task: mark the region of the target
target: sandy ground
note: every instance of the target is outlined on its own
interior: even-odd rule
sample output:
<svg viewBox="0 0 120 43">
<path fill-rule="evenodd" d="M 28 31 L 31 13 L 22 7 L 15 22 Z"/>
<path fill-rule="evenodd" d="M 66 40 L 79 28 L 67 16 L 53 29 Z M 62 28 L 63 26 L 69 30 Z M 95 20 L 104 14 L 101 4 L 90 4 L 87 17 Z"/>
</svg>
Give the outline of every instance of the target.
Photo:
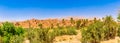
<svg viewBox="0 0 120 43">
<path fill-rule="evenodd" d="M 107 41 L 101 41 L 101 43 L 120 43 L 120 38 L 119 37 L 115 37 L 115 39 L 111 39 Z"/>
<path fill-rule="evenodd" d="M 56 37 L 54 43 L 82 43 L 80 42 L 81 36 L 81 32 L 80 31 L 76 31 L 79 33 L 76 35 L 65 35 Z M 101 41 L 101 43 L 120 43 L 120 38 L 119 37 L 115 37 L 115 39 L 111 39 L 106 41 Z"/>
<path fill-rule="evenodd" d="M 82 43 L 80 42 L 81 38 L 81 34 L 80 30 L 77 30 L 78 34 L 76 35 L 67 35 L 59 36 L 55 37 L 54 42 L 52 43 Z M 101 43 L 120 43 L 120 38 L 119 37 L 115 37 L 115 39 L 111 39 L 106 41 L 101 41 Z M 23 43 L 31 43 L 29 42 L 31 41 L 27 40 Z"/>
<path fill-rule="evenodd" d="M 58 36 L 56 37 L 54 42 L 52 43 L 82 43 L 80 42 L 81 36 L 81 34 L 79 30 L 77 30 L 78 34 L 76 35 L 68 35 Z"/>
</svg>

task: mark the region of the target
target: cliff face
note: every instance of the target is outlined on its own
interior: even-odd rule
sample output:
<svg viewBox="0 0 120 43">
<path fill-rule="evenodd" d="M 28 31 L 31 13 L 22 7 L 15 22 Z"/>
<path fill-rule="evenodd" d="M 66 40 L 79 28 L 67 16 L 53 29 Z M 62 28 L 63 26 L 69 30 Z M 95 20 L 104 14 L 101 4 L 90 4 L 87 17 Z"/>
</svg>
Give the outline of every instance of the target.
<svg viewBox="0 0 120 43">
<path fill-rule="evenodd" d="M 43 20 L 33 19 L 22 21 L 13 22 L 14 25 L 16 26 L 20 26 L 24 28 L 31 28 L 29 27 L 35 28 L 39 28 L 40 27 L 39 24 L 43 24 L 42 25 L 43 28 L 54 27 L 55 28 L 59 26 L 64 26 L 62 27 L 71 26 L 75 26 L 76 23 L 71 23 L 70 17 L 69 19 L 67 18 L 66 20 L 65 18 L 63 22 L 63 19 L 45 19 Z M 75 19 L 77 18 L 74 19 L 73 17 L 74 22 L 78 21 L 79 20 L 83 21 L 81 23 L 85 22 L 84 21 L 83 19 L 77 19 L 79 18 Z M 87 24 L 93 23 L 92 22 L 92 20 L 88 20 Z M 1 25 L 2 23 L 3 22 L 0 23 Z"/>
<path fill-rule="evenodd" d="M 21 26 L 25 28 L 29 28 L 30 27 L 35 28 L 39 28 L 39 24 L 43 24 L 41 25 L 45 28 L 53 26 L 53 27 L 57 27 L 59 25 L 60 26 L 64 26 L 62 25 L 67 26 L 69 26 L 71 24 L 70 21 L 71 20 L 65 20 L 65 23 L 63 24 L 62 20 L 55 19 L 51 19 L 41 20 L 36 19 L 33 19 L 29 20 L 18 22 L 13 23 L 17 26 Z"/>
</svg>

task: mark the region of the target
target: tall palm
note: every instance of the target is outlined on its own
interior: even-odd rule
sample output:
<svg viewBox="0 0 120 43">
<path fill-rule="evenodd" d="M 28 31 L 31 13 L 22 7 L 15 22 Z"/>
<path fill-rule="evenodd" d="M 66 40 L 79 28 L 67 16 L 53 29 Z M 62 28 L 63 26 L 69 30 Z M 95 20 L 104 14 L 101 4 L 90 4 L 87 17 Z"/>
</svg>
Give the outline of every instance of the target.
<svg viewBox="0 0 120 43">
<path fill-rule="evenodd" d="M 120 11 L 119 11 L 117 19 L 118 21 L 118 35 L 120 38 L 120 23 L 119 25 L 120 21 Z"/>
<path fill-rule="evenodd" d="M 115 38 L 116 33 L 117 31 L 116 32 L 117 24 L 113 19 L 112 16 L 106 16 L 103 21 L 104 23 L 104 27 L 107 29 L 106 32 L 107 35 L 106 36 L 108 39 L 113 38 Z"/>
<path fill-rule="evenodd" d="M 62 19 L 63 27 L 65 26 L 65 19 Z"/>
<path fill-rule="evenodd" d="M 74 24 L 74 19 L 72 18 L 70 18 L 71 26 L 75 25 Z"/>
<path fill-rule="evenodd" d="M 41 23 L 38 25 L 41 30 L 43 27 L 43 25 Z"/>
<path fill-rule="evenodd" d="M 52 22 L 51 25 L 50 29 L 51 27 L 51 29 L 54 28 L 54 24 Z"/>
<path fill-rule="evenodd" d="M 117 18 L 118 20 L 119 23 L 120 21 L 120 13 L 119 13 Z"/>
<path fill-rule="evenodd" d="M 77 22 L 76 20 L 76 27 L 79 29 L 81 25 L 81 21 L 80 18 Z"/>
</svg>

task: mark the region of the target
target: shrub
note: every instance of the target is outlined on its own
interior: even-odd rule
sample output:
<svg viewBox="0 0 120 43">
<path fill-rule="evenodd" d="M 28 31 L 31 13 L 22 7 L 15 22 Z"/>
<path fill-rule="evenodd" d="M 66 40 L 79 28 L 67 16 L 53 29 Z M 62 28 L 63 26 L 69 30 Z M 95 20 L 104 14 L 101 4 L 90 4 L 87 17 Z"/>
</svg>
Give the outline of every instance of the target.
<svg viewBox="0 0 120 43">
<path fill-rule="evenodd" d="M 1 32 L 0 36 L 4 39 L 1 40 L 5 43 L 10 43 L 11 41 L 10 42 L 11 37 L 15 36 L 16 35 L 20 36 L 18 35 L 25 33 L 23 31 L 25 30 L 21 30 L 24 28 L 16 28 L 13 24 L 8 22 L 4 22 L 1 27 L 0 30 L 0 34 Z"/>
<path fill-rule="evenodd" d="M 117 24 L 113 19 L 111 16 L 106 16 L 103 21 L 104 23 L 104 27 L 106 30 L 105 34 L 106 33 L 105 37 L 108 41 L 108 39 L 112 39 L 115 38 L 115 37 L 117 33 Z"/>
<path fill-rule="evenodd" d="M 15 31 L 16 29 L 16 34 L 19 35 L 23 35 L 25 31 L 22 27 L 16 27 Z"/>
<path fill-rule="evenodd" d="M 118 28 L 117 34 L 118 32 L 117 36 L 119 36 L 120 38 L 120 25 Z"/>
<path fill-rule="evenodd" d="M 15 35 L 16 31 L 15 32 L 15 27 L 12 23 L 6 22 L 2 24 L 1 29 L 1 30 L 3 34 L 0 36 L 6 36 L 11 35 Z"/>
<path fill-rule="evenodd" d="M 76 35 L 77 34 L 76 29 L 75 27 L 68 27 L 66 28 L 60 28 L 54 29 L 54 31 L 55 35 L 59 36 L 66 35 Z"/>
<path fill-rule="evenodd" d="M 41 23 L 37 26 L 40 26 L 38 27 L 42 29 L 43 27 L 43 25 Z"/>
<path fill-rule="evenodd" d="M 37 30 L 38 32 L 38 30 L 30 28 L 25 30 L 27 31 L 26 32 L 24 36 L 26 37 L 24 38 L 28 38 L 26 39 L 30 40 L 30 43 L 36 43 L 40 42 L 39 36 Z"/>
<path fill-rule="evenodd" d="M 52 43 L 55 36 L 53 31 L 50 31 L 53 29 L 29 29 L 27 36 L 31 43 Z"/>
<path fill-rule="evenodd" d="M 71 27 L 67 28 L 58 29 L 58 28 L 53 29 L 49 28 L 41 29 L 37 28 L 39 29 L 29 29 L 25 31 L 27 31 L 25 36 L 29 39 L 31 43 L 53 43 L 53 39 L 57 36 L 66 35 L 76 35 L 77 33 L 75 29 L 76 28 L 72 28 Z"/>
<path fill-rule="evenodd" d="M 14 35 L 16 36 L 11 36 L 9 42 L 10 43 L 23 43 L 24 39 L 24 37 L 22 36 Z"/>
<path fill-rule="evenodd" d="M 77 20 L 79 21 L 76 21 L 76 28 L 79 29 L 81 25 L 81 20 Z"/>
<path fill-rule="evenodd" d="M 91 25 L 84 29 L 82 29 L 82 42 L 85 43 L 89 43 L 87 42 L 94 43 L 100 43 L 101 40 L 107 40 L 115 38 L 117 31 L 117 23 L 113 20 L 111 16 L 106 16 L 103 20 L 103 22 L 99 20 L 97 20 L 92 24 Z M 118 32 L 119 32 L 119 31 L 118 30 Z"/>
<path fill-rule="evenodd" d="M 100 43 L 100 41 L 103 37 L 104 39 L 104 33 L 102 28 L 103 24 L 103 23 L 98 21 L 98 22 L 92 24 L 86 28 L 84 28 L 80 31 L 82 31 L 82 41 L 81 39 L 82 43 L 89 43 L 87 42 L 92 43 Z"/>
<path fill-rule="evenodd" d="M 68 27 L 67 30 L 67 35 L 76 35 L 77 34 L 76 29 L 75 27 Z"/>
<path fill-rule="evenodd" d="M 2 41 L 2 37 L 0 35 L 0 43 L 4 43 Z"/>
<path fill-rule="evenodd" d="M 118 22 L 120 22 L 120 11 L 117 18 Z"/>
</svg>

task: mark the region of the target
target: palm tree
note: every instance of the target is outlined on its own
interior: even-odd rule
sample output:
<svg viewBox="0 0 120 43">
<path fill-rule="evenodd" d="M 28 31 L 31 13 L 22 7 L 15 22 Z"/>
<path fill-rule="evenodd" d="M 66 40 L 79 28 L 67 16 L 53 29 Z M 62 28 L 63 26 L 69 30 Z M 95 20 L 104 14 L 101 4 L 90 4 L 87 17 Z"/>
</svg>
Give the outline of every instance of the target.
<svg viewBox="0 0 120 43">
<path fill-rule="evenodd" d="M 120 23 L 119 25 L 120 21 L 120 11 L 119 11 L 117 19 L 118 21 L 118 33 L 117 31 L 119 38 L 120 36 Z"/>
<path fill-rule="evenodd" d="M 43 27 L 43 25 L 41 23 L 38 25 L 41 30 Z"/>
<path fill-rule="evenodd" d="M 81 27 L 85 27 L 87 25 L 88 21 L 88 19 L 83 19 L 82 22 Z"/>
<path fill-rule="evenodd" d="M 120 21 L 120 13 L 119 13 L 117 18 L 118 20 L 119 23 Z"/>
<path fill-rule="evenodd" d="M 104 22 L 104 26 L 107 30 L 105 31 L 107 32 L 106 35 L 107 33 L 106 38 L 110 39 L 111 38 L 115 38 L 117 31 L 116 27 L 117 29 L 117 23 L 113 20 L 112 16 L 106 16 L 103 21 Z"/>
<path fill-rule="evenodd" d="M 30 28 L 31 28 L 31 24 L 29 20 L 27 20 L 29 27 Z"/>
<path fill-rule="evenodd" d="M 74 19 L 72 18 L 70 18 L 71 26 L 75 25 L 74 24 Z"/>
<path fill-rule="evenodd" d="M 89 20 L 87 19 L 85 19 L 85 26 L 88 26 L 89 22 Z"/>
<path fill-rule="evenodd" d="M 50 29 L 51 27 L 51 29 L 54 28 L 54 24 L 52 22 L 51 25 Z"/>
<path fill-rule="evenodd" d="M 106 16 L 104 19 L 104 23 L 110 25 L 108 24 L 112 24 L 110 23 L 114 21 L 113 20 L 112 16 Z"/>
<path fill-rule="evenodd" d="M 94 21 L 95 23 L 97 20 L 95 16 Z"/>
<path fill-rule="evenodd" d="M 62 19 L 63 27 L 65 26 L 65 19 Z"/>
<path fill-rule="evenodd" d="M 79 29 L 81 24 L 81 20 L 78 20 L 76 23 L 76 27 Z"/>
<path fill-rule="evenodd" d="M 58 29 L 59 27 L 60 29 L 60 24 L 59 23 L 56 24 Z"/>
<path fill-rule="evenodd" d="M 19 22 L 16 22 L 15 25 L 18 26 L 20 25 Z"/>
<path fill-rule="evenodd" d="M 74 19 L 72 18 L 70 18 L 70 22 L 73 23 L 74 23 Z"/>
</svg>

